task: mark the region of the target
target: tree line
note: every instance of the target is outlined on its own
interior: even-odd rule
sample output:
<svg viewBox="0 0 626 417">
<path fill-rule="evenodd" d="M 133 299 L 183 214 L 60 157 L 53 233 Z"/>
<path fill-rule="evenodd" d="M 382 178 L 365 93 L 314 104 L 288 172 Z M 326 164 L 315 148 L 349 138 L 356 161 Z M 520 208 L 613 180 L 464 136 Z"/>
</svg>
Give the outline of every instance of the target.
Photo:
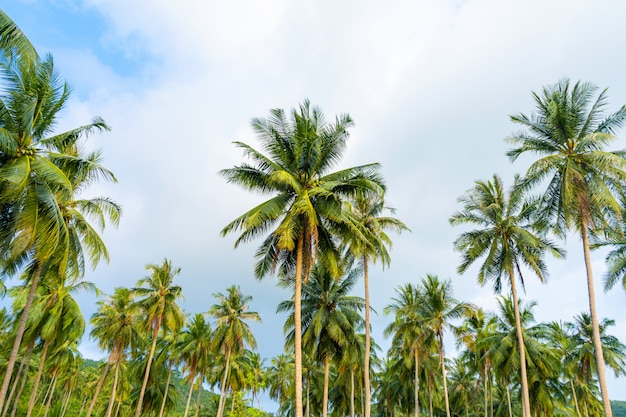
<svg viewBox="0 0 626 417">
<path fill-rule="evenodd" d="M 251 123 L 262 150 L 236 141 L 247 161 L 219 172 L 228 182 L 270 197 L 224 226 L 222 235 L 237 234 L 235 246 L 261 238 L 253 273 L 259 278 L 275 275 L 278 285 L 292 289 L 294 295 L 276 308 L 285 315 L 285 351 L 264 366 L 248 323 L 261 318 L 249 309 L 250 299 L 235 286 L 215 295 L 217 303 L 203 314 L 188 315 L 176 304 L 183 291 L 173 280 L 181 271 L 168 260 L 147 266 L 149 274 L 133 288 L 120 288 L 99 300 L 90 335 L 109 356 L 96 376 L 83 369 L 78 346 L 87 326 L 73 294 L 84 289 L 99 293 L 93 284 L 83 280 L 86 268 L 110 257 L 98 231 L 120 222 L 121 206 L 107 197 L 83 199 L 82 192 L 99 181 L 116 181 L 115 175 L 101 164 L 101 151 L 85 151 L 84 142 L 91 134 L 110 130 L 102 118 L 60 134 L 53 127 L 72 90 L 55 71 L 51 54 L 41 58 L 17 25 L 0 10 L 0 72 L 0 240 L 2 277 L 19 277 L 24 283 L 8 289 L 13 308 L 2 312 L 0 413 L 18 415 L 168 415 L 183 395 L 186 415 L 244 415 L 259 412 L 248 408 L 264 389 L 279 404 L 279 415 L 416 415 L 481 415 L 488 416 L 612 415 L 604 368 L 624 374 L 625 346 L 606 331 L 614 322 L 597 317 L 590 249 L 609 245 L 607 290 L 621 280 L 626 288 L 623 210 L 626 181 L 626 153 L 606 150 L 626 116 L 626 106 L 607 115 L 607 95 L 592 84 L 564 79 L 535 94 L 535 114 L 510 116 L 523 129 L 507 138 L 514 147 L 508 154 L 512 161 L 527 153 L 537 156 L 524 175 L 516 175 L 509 190 L 496 173 L 490 180 L 479 180 L 458 200 L 462 208 L 449 218 L 452 226 L 465 228 L 453 244 L 462 257 L 457 272 L 464 274 L 478 264 L 478 284 L 492 283 L 495 293 L 511 290 L 499 298 L 500 312 L 493 313 L 453 297 L 452 283 L 429 273 L 417 284 L 402 285 L 385 311 L 394 320 L 384 331 L 393 344 L 383 358 L 370 333 L 369 269 L 372 263 L 390 265 L 391 233 L 410 231 L 385 200 L 386 184 L 378 163 L 334 170 L 345 150 L 353 120 L 345 113 L 328 122 L 321 110 L 306 100 L 290 112 L 278 108 Z M 566 256 L 558 244 L 570 230 L 580 234 L 588 286 L 589 310 L 564 323 L 533 323 L 533 303 L 520 300 L 516 287 L 530 274 L 543 281 L 548 273 L 545 258 Z M 217 403 L 210 410 L 199 407 L 203 384 L 220 388 Z M 445 356 L 444 335 L 452 332 L 461 353 L 454 359 Z M 182 375 L 189 382 L 189 393 L 181 395 L 172 382 L 172 374 Z M 359 277 L 363 277 L 363 297 L 350 295 Z M 196 390 L 195 411 L 190 403 Z"/>
</svg>

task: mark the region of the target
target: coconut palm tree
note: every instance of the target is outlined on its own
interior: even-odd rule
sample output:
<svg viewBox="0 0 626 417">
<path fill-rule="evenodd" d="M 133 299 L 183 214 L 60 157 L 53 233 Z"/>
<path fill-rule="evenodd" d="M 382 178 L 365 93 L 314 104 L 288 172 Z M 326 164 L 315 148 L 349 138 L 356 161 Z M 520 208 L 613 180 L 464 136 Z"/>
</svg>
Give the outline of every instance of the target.
<svg viewBox="0 0 626 417">
<path fill-rule="evenodd" d="M 615 129 L 622 126 L 626 115 L 626 105 L 613 114 L 605 114 L 607 103 L 606 88 L 594 99 L 597 87 L 590 83 L 578 82 L 572 85 L 566 78 L 553 85 L 544 87 L 541 93 L 532 93 L 536 103 L 536 113 L 530 116 L 523 114 L 511 116 L 513 122 L 521 125 L 525 129 L 506 139 L 516 147 L 507 153 L 513 162 L 524 153 L 538 154 L 539 159 L 531 164 L 526 174 L 525 185 L 530 187 L 548 184 L 542 196 L 542 217 L 558 236 L 565 237 L 566 232 L 572 229 L 580 233 L 586 270 L 590 314 L 594 331 L 594 346 L 605 416 L 611 417 L 612 413 L 606 384 L 605 369 L 596 309 L 595 288 L 590 254 L 589 233 L 602 231 L 608 227 L 615 229 L 614 220 L 621 218 L 626 180 L 626 153 L 622 151 L 607 151 L 607 147 L 614 139 Z"/>
<path fill-rule="evenodd" d="M 365 295 L 365 337 L 364 379 L 365 401 L 365 417 L 370 417 L 371 411 L 370 364 L 370 304 L 368 262 L 380 260 L 384 268 L 390 264 L 390 256 L 388 250 L 392 243 L 387 231 L 392 230 L 398 233 L 411 230 L 399 219 L 383 214 L 388 211 L 393 216 L 395 209 L 385 206 L 384 197 L 381 193 L 359 192 L 353 201 L 345 203 L 349 227 L 353 228 L 343 235 L 344 240 L 353 255 L 362 261 Z"/>
<path fill-rule="evenodd" d="M 182 297 L 182 288 L 173 283 L 174 279 L 180 272 L 180 268 L 174 268 L 170 260 L 165 259 L 161 265 L 150 264 L 145 267 L 150 271 L 150 275 L 138 281 L 137 287 L 133 289 L 137 298 L 136 305 L 140 310 L 151 334 L 152 343 L 147 360 L 142 384 L 134 417 L 139 417 L 142 411 L 144 397 L 159 334 L 161 330 L 178 332 L 182 327 L 184 320 L 184 313 L 176 302 Z"/>
<path fill-rule="evenodd" d="M 360 269 L 347 269 L 343 278 L 336 280 L 332 271 L 325 268 L 323 264 L 316 264 L 307 283 L 303 288 L 302 303 L 303 345 L 324 367 L 324 381 L 322 407 L 322 415 L 326 417 L 328 409 L 329 376 L 331 361 L 343 355 L 343 349 L 356 334 L 357 330 L 363 325 L 359 312 L 364 308 L 364 300 L 359 297 L 350 295 L 359 274 Z M 294 313 L 294 304 L 293 299 L 279 304 L 276 312 L 290 312 L 284 328 L 287 334 L 287 344 L 295 338 Z"/>
<path fill-rule="evenodd" d="M 423 307 L 422 325 L 431 330 L 437 336 L 439 347 L 439 358 L 442 378 L 446 416 L 450 417 L 444 349 L 443 329 L 451 325 L 450 320 L 461 318 L 470 311 L 471 305 L 467 303 L 456 300 L 453 296 L 452 286 L 450 281 L 442 281 L 435 275 L 428 274 L 422 281 L 421 280 Z"/>
<path fill-rule="evenodd" d="M 59 274 L 67 274 L 71 252 L 89 247 L 92 242 L 84 241 L 85 247 L 72 245 L 69 228 L 74 227 L 68 223 L 60 206 L 76 199 L 73 184 L 62 167 L 79 166 L 83 159 L 77 149 L 79 139 L 95 131 L 108 130 L 108 126 L 100 119 L 96 119 L 90 124 L 58 134 L 51 135 L 59 112 L 65 106 L 70 94 L 70 87 L 62 81 L 54 70 L 52 57 L 48 56 L 32 64 L 20 60 L 14 65 L 5 59 L 0 61 L 0 72 L 3 78 L 3 89 L 0 96 L 0 204 L 2 208 L 0 240 L 3 276 L 12 275 L 30 263 L 33 272 L 30 276 L 30 291 L 20 318 L 0 393 L 0 409 L 2 409 L 36 289 L 44 268 L 56 268 Z M 92 265 L 102 258 L 107 259 L 105 254 L 91 258 Z M 115 179 L 107 174 L 106 179 Z M 52 266 L 49 260 L 55 257 Z"/>
<path fill-rule="evenodd" d="M 125 287 L 117 287 L 112 296 L 98 302 L 98 309 L 91 317 L 92 329 L 89 336 L 97 341 L 100 348 L 110 352 L 108 362 L 114 366 L 115 379 L 106 416 L 110 417 L 119 375 L 119 368 L 128 349 L 132 349 L 140 344 L 141 338 L 139 331 L 139 318 L 135 302 L 135 293 Z M 106 375 L 105 372 L 96 387 L 92 400 L 85 416 L 90 417 Z"/>
<path fill-rule="evenodd" d="M 228 383 L 229 367 L 229 363 L 232 356 L 240 352 L 247 346 L 254 349 L 256 346 L 256 340 L 247 322 L 245 321 L 260 321 L 261 319 L 257 312 L 249 311 L 249 304 L 253 297 L 242 294 L 239 286 L 234 285 L 226 289 L 228 294 L 216 293 L 214 295 L 218 302 L 209 309 L 209 315 L 213 317 L 216 321 L 214 333 L 214 344 L 219 347 L 225 358 L 225 365 L 223 377 L 221 384 L 221 391 L 217 414 L 217 417 L 222 417 L 224 410 L 225 403 L 226 389 Z"/>
<path fill-rule="evenodd" d="M 220 171 L 227 180 L 251 191 L 272 194 L 271 198 L 248 211 L 227 225 L 222 231 L 222 235 L 240 231 L 235 247 L 260 235 L 270 232 L 256 252 L 255 275 L 260 278 L 272 273 L 279 264 L 287 268 L 295 278 L 294 298 L 295 302 L 295 387 L 296 417 L 302 417 L 302 364 L 300 306 L 302 283 L 307 281 L 310 271 L 318 257 L 323 258 L 333 266 L 337 264 L 339 257 L 330 230 L 330 225 L 344 222 L 342 201 L 355 195 L 356 190 L 368 189 L 380 193 L 383 187 L 377 172 L 378 164 L 365 165 L 333 172 L 329 171 L 343 155 L 352 121 L 348 115 L 340 115 L 333 124 L 327 123 L 321 111 L 306 100 L 288 117 L 283 109 L 272 109 L 268 119 L 252 119 L 252 126 L 266 155 L 241 142 L 235 142 L 253 162 Z"/>
<path fill-rule="evenodd" d="M 512 189 L 506 194 L 501 179 L 495 174 L 492 181 L 476 181 L 475 186 L 458 200 L 464 205 L 463 210 L 454 214 L 449 220 L 452 225 L 470 224 L 479 228 L 461 234 L 454 243 L 455 249 L 463 254 L 463 259 L 458 268 L 459 273 L 463 273 L 478 260 L 484 259 L 478 273 L 478 282 L 483 285 L 492 279 L 494 291 L 500 294 L 502 286 L 502 277 L 507 278 L 515 310 L 517 336 L 519 348 L 522 391 L 522 401 L 525 417 L 531 416 L 523 338 L 517 302 L 516 271 L 523 287 L 524 281 L 521 271 L 522 264 L 532 271 L 543 282 L 548 273 L 544 260 L 546 251 L 550 251 L 559 258 L 563 253 L 547 239 L 533 232 L 535 225 L 536 204 L 524 198 L 523 189 L 520 185 L 520 179 L 516 177 Z"/>
<path fill-rule="evenodd" d="M 204 378 L 204 369 L 208 366 L 208 362 L 211 357 L 211 351 L 213 336 L 213 331 L 210 325 L 205 319 L 204 314 L 196 313 L 191 320 L 187 328 L 182 331 L 177 341 L 176 349 L 179 353 L 187 371 L 187 378 L 190 386 L 185 409 L 184 417 L 187 417 L 195 381 L 198 371 L 200 371 L 200 380 L 198 386 L 201 391 L 202 381 Z"/>
</svg>

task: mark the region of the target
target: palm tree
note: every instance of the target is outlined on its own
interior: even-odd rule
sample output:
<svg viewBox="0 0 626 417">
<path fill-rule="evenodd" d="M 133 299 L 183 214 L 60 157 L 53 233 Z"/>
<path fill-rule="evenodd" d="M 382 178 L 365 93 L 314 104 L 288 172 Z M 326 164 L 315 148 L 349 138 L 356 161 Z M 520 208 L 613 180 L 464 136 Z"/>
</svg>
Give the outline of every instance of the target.
<svg viewBox="0 0 626 417">
<path fill-rule="evenodd" d="M 176 349 L 180 354 L 188 373 L 188 380 L 190 387 L 185 409 L 184 417 L 188 416 L 189 407 L 197 372 L 200 371 L 199 389 L 202 390 L 202 381 L 204 378 L 204 370 L 208 365 L 208 361 L 211 356 L 211 349 L 213 336 L 213 332 L 210 325 L 205 319 L 203 314 L 198 313 L 194 315 L 186 329 L 183 330 L 178 339 Z"/>
<path fill-rule="evenodd" d="M 126 351 L 140 344 L 141 337 L 138 330 L 139 326 L 139 319 L 134 298 L 136 294 L 125 287 L 117 287 L 112 296 L 98 302 L 98 311 L 93 314 L 91 318 L 92 329 L 90 333 L 91 337 L 97 340 L 100 348 L 110 352 L 108 362 L 114 365 L 115 378 L 117 383 L 119 372 L 119 367 L 125 357 Z M 96 387 L 93 398 L 85 416 L 90 417 L 106 375 L 105 372 Z M 112 389 L 111 399 L 106 417 L 110 416 L 117 386 L 114 382 Z"/>
<path fill-rule="evenodd" d="M 331 225 L 343 222 L 342 198 L 354 197 L 356 190 L 369 189 L 379 193 L 383 188 L 377 174 L 378 163 L 350 168 L 331 173 L 330 170 L 343 154 L 352 120 L 348 115 L 338 116 L 334 124 L 327 123 L 321 111 L 306 100 L 288 117 L 283 109 L 272 109 L 269 119 L 253 119 L 252 126 L 268 156 L 241 142 L 235 142 L 252 161 L 252 165 L 246 163 L 220 172 L 227 180 L 248 190 L 273 195 L 270 199 L 253 208 L 230 223 L 222 231 L 222 235 L 241 230 L 235 246 L 271 231 L 256 252 L 255 275 L 260 278 L 274 272 L 278 264 L 295 276 L 295 387 L 296 417 L 302 417 L 302 361 L 300 300 L 303 282 L 307 281 L 310 271 L 318 256 L 335 266 L 339 257 L 330 230 Z"/>
<path fill-rule="evenodd" d="M 322 415 L 326 417 L 328 410 L 328 400 L 329 376 L 331 360 L 342 357 L 344 347 L 355 337 L 357 329 L 362 326 L 362 319 L 359 313 L 364 307 L 364 302 L 362 298 L 350 295 L 360 272 L 358 269 L 347 269 L 343 279 L 335 280 L 333 273 L 321 264 L 316 264 L 307 283 L 303 288 L 302 302 L 303 346 L 324 366 L 324 382 L 322 406 Z M 287 344 L 295 337 L 294 314 L 294 303 L 292 299 L 279 304 L 276 312 L 289 312 L 290 314 L 285 325 L 285 331 L 288 332 Z"/>
<path fill-rule="evenodd" d="M 365 294 L 365 345 L 364 379 L 365 401 L 365 417 L 370 417 L 371 411 L 370 362 L 370 308 L 368 260 L 375 262 L 380 259 L 383 267 L 390 265 L 390 256 L 388 250 L 392 243 L 386 231 L 391 230 L 399 232 L 411 230 L 403 222 L 391 216 L 382 216 L 385 211 L 394 214 L 395 210 L 384 205 L 384 196 L 379 193 L 358 192 L 354 201 L 346 203 L 346 211 L 349 219 L 348 225 L 358 232 L 347 232 L 343 236 L 353 255 L 361 259 L 363 270 Z"/>
<path fill-rule="evenodd" d="M 260 321 L 260 317 L 258 313 L 249 311 L 249 303 L 253 297 L 242 294 L 238 286 L 233 285 L 227 289 L 227 294 L 217 293 L 214 294 L 218 302 L 209 309 L 209 313 L 216 321 L 216 327 L 214 333 L 214 341 L 223 353 L 225 357 L 225 367 L 221 387 L 220 401 L 218 406 L 217 417 L 222 417 L 224 410 L 225 403 L 226 387 L 228 382 L 229 364 L 232 355 L 234 355 L 242 351 L 246 345 L 252 348 L 256 348 L 256 341 L 252 332 L 246 321 Z"/>
<path fill-rule="evenodd" d="M 595 287 L 590 255 L 589 232 L 603 231 L 622 215 L 621 203 L 625 198 L 624 192 L 626 181 L 626 154 L 622 151 L 606 151 L 607 145 L 615 139 L 613 135 L 616 128 L 621 127 L 626 117 L 626 105 L 614 114 L 604 115 L 607 103 L 606 88 L 593 100 L 597 87 L 589 83 L 576 82 L 572 87 L 568 79 L 564 79 L 554 85 L 545 87 L 541 94 L 533 93 L 537 113 L 529 117 L 523 114 L 510 117 L 513 122 L 522 125 L 525 130 L 509 137 L 508 141 L 517 147 L 507 153 L 513 162 L 520 155 L 527 152 L 537 154 L 540 158 L 528 168 L 525 181 L 527 187 L 547 184 L 542 200 L 542 216 L 558 236 L 565 237 L 567 230 L 573 229 L 579 233 L 582 239 L 591 317 L 594 331 L 594 346 L 605 416 L 612 417 L 612 412 L 606 382 L 604 361 L 600 337 L 595 298 Z"/>
<path fill-rule="evenodd" d="M 453 296 L 452 286 L 450 281 L 440 281 L 436 275 L 427 274 L 426 278 L 422 279 L 421 283 L 423 290 L 423 325 L 434 333 L 437 337 L 439 344 L 439 358 L 442 375 L 445 408 L 447 417 L 450 417 L 444 349 L 443 330 L 450 325 L 451 320 L 459 318 L 468 313 L 471 306 L 467 303 L 457 301 Z"/>
<path fill-rule="evenodd" d="M 523 337 L 519 314 L 518 298 L 515 277 L 517 271 L 523 287 L 524 281 L 521 271 L 521 265 L 528 267 L 543 282 L 548 273 L 544 260 L 544 253 L 549 250 L 556 256 L 561 256 L 561 252 L 548 240 L 532 232 L 536 205 L 532 202 L 524 199 L 523 190 L 517 177 L 510 192 L 505 194 L 501 179 L 495 174 L 492 181 L 476 181 L 475 186 L 458 200 L 464 205 L 463 211 L 455 213 L 449 220 L 452 225 L 469 224 L 480 228 L 462 233 L 454 243 L 456 250 L 463 253 L 463 259 L 458 268 L 459 273 L 463 273 L 479 259 L 484 258 L 478 274 L 478 282 L 482 285 L 492 279 L 495 292 L 500 293 L 502 286 L 502 276 L 508 278 L 515 311 L 517 335 L 519 348 L 522 391 L 522 402 L 525 417 L 531 416 Z"/>
<path fill-rule="evenodd" d="M 145 268 L 151 271 L 150 275 L 138 281 L 138 287 L 133 289 L 139 299 L 136 302 L 137 307 L 141 310 L 148 328 L 151 332 L 152 343 L 147 360 L 141 389 L 134 417 L 140 417 L 143 405 L 143 400 L 145 393 L 159 333 L 161 329 L 177 332 L 181 328 L 184 321 L 184 313 L 176 302 L 182 295 L 181 287 L 173 284 L 174 277 L 180 273 L 180 268 L 174 268 L 169 260 L 165 259 L 161 265 L 150 264 Z"/>
<path fill-rule="evenodd" d="M 80 166 L 84 161 L 77 149 L 79 139 L 95 131 L 108 130 L 108 126 L 98 118 L 88 125 L 50 136 L 60 111 L 66 103 L 70 94 L 70 87 L 61 81 L 54 70 L 52 56 L 47 57 L 32 64 L 19 60 L 15 66 L 5 59 L 0 61 L 4 89 L 0 97 L 0 160 L 0 205 L 2 209 L 0 233 L 0 245 L 3 276 L 12 275 L 29 263 L 33 272 L 30 276 L 30 291 L 20 318 L 0 393 L 0 409 L 2 409 L 36 289 L 44 268 L 57 268 L 59 275 L 68 273 L 66 266 L 70 266 L 72 251 L 87 249 L 93 242 L 83 241 L 85 247 L 73 245 L 70 228 L 75 227 L 66 220 L 61 206 L 74 200 L 75 191 L 70 176 L 63 168 Z M 103 256 L 91 257 L 92 266 L 107 255 L 98 249 Z M 105 179 L 115 179 L 110 174 Z M 54 257 L 53 266 L 49 261 Z"/>
<path fill-rule="evenodd" d="M 37 52 L 30 41 L 15 23 L 4 11 L 0 10 L 0 48 L 8 59 L 17 59 L 30 62 L 35 62 L 38 57 Z"/>
</svg>

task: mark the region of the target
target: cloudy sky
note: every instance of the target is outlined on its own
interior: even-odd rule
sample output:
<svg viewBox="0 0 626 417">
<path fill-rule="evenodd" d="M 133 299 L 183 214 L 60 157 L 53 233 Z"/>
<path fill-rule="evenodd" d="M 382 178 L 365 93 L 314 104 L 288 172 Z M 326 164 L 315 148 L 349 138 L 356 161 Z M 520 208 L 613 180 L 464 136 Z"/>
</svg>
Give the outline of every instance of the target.
<svg viewBox="0 0 626 417">
<path fill-rule="evenodd" d="M 523 173 L 530 160 L 522 158 L 512 165 L 507 158 L 504 138 L 517 130 L 508 115 L 534 111 L 531 93 L 562 78 L 589 81 L 608 90 L 611 111 L 626 103 L 624 47 L 626 4 L 621 1 L 459 0 L 364 1 L 210 0 L 5 0 L 0 7 L 20 26 L 41 53 L 52 53 L 57 69 L 74 87 L 73 97 L 58 123 L 59 130 L 87 123 L 99 115 L 112 127 L 112 132 L 89 138 L 94 147 L 102 148 L 106 166 L 117 174 L 118 184 L 102 184 L 89 195 L 108 195 L 125 207 L 120 228 L 104 231 L 112 261 L 86 276 L 107 294 L 117 286 L 132 286 L 146 274 L 145 265 L 169 259 L 182 270 L 178 281 L 185 293 L 184 308 L 191 313 L 207 311 L 214 301 L 213 295 L 236 283 L 253 298 L 252 309 L 260 313 L 264 323 L 254 326 L 261 354 L 268 359 L 281 351 L 283 316 L 275 315 L 276 304 L 290 296 L 270 278 L 258 282 L 252 275 L 254 243 L 233 250 L 234 236 L 220 237 L 222 227 L 261 200 L 225 182 L 216 172 L 242 162 L 244 156 L 231 143 L 235 140 L 258 145 L 249 125 L 251 117 L 265 117 L 271 108 L 291 109 L 308 97 L 331 121 L 337 113 L 349 113 L 355 122 L 341 168 L 379 161 L 388 185 L 388 202 L 412 231 L 395 238 L 390 269 L 372 271 L 373 307 L 381 314 L 400 284 L 420 281 L 428 272 L 453 281 L 456 297 L 495 311 L 497 303 L 490 287 L 479 288 L 473 270 L 460 277 L 455 272 L 460 259 L 451 246 L 459 231 L 448 225 L 449 216 L 460 207 L 456 200 L 478 179 L 488 179 L 496 172 L 510 185 L 514 173 Z M 528 276 L 525 299 L 538 301 L 534 311 L 538 321 L 567 320 L 588 309 L 581 241 L 573 234 L 567 242 L 568 259 L 550 261 L 550 280 L 545 286 Z M 626 343 L 625 295 L 619 287 L 606 294 L 600 289 L 604 268 L 602 252 L 594 255 L 599 315 L 618 321 L 609 331 Z M 373 319 L 374 337 L 384 350 L 390 345 L 381 332 L 390 319 L 380 314 Z M 626 401 L 626 383 L 610 374 L 609 396 Z M 86 294 L 79 298 L 86 317 L 93 313 L 96 297 Z M 86 357 L 103 357 L 93 342 L 85 338 L 81 349 Z M 625 131 L 614 147 L 626 148 Z"/>
</svg>

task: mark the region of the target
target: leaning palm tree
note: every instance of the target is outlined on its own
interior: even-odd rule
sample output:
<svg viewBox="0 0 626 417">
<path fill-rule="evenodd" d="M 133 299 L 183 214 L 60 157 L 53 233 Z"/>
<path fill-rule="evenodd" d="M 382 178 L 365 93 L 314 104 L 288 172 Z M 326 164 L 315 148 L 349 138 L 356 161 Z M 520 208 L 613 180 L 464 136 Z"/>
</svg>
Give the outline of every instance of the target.
<svg viewBox="0 0 626 417">
<path fill-rule="evenodd" d="M 626 153 L 622 151 L 609 151 L 605 149 L 614 139 L 615 129 L 622 126 L 626 116 L 626 105 L 613 114 L 604 114 L 607 103 L 606 88 L 594 99 L 597 87 L 589 83 L 577 82 L 573 85 L 565 79 L 552 86 L 544 87 L 542 94 L 533 93 L 537 113 L 529 117 L 523 114 L 510 117 L 513 122 L 522 125 L 525 130 L 511 136 L 507 140 L 517 147 L 506 153 L 513 161 L 526 152 L 536 154 L 540 157 L 528 169 L 524 184 L 529 187 L 547 184 L 542 200 L 543 217 L 554 232 L 561 237 L 565 237 L 567 231 L 572 229 L 580 233 L 586 270 L 590 312 L 594 331 L 594 346 L 605 417 L 611 417 L 612 413 L 606 382 L 604 361 L 600 337 L 595 297 L 595 287 L 590 255 L 589 232 L 601 232 L 623 216 L 621 204 L 626 197 Z"/>
<path fill-rule="evenodd" d="M 454 243 L 456 250 L 463 253 L 463 259 L 458 268 L 459 273 L 463 273 L 478 260 L 484 259 L 478 273 L 478 282 L 482 285 L 492 279 L 494 291 L 500 294 L 502 287 L 502 277 L 506 278 L 510 288 L 515 311 L 517 338 L 519 348 L 522 395 L 522 403 L 525 417 L 531 416 L 524 344 L 517 300 L 516 271 L 523 287 L 524 281 L 521 271 L 521 265 L 527 266 L 543 282 L 548 273 L 544 260 L 544 255 L 548 250 L 558 257 L 563 253 L 547 239 L 532 232 L 535 227 L 536 204 L 524 198 L 523 190 L 517 176 L 510 192 L 506 193 L 501 179 L 495 174 L 492 181 L 476 181 L 475 186 L 458 200 L 464 205 L 463 211 L 454 214 L 449 220 L 452 225 L 470 224 L 479 228 L 461 234 Z"/>
<path fill-rule="evenodd" d="M 3 88 L 0 94 L 0 188 L 0 246 L 3 276 L 12 275 L 29 264 L 33 271 L 30 277 L 30 291 L 20 318 L 0 393 L 0 409 L 2 409 L 28 317 L 39 281 L 45 268 L 56 269 L 61 274 L 66 274 L 74 258 L 72 252 L 89 249 L 94 242 L 82 241 L 84 245 L 74 246 L 70 229 L 74 226 L 69 223 L 61 206 L 68 207 L 67 203 L 75 199 L 74 185 L 63 167 L 80 166 L 83 159 L 77 148 L 79 139 L 95 131 L 109 130 L 100 118 L 90 124 L 58 134 L 51 135 L 59 112 L 65 106 L 70 94 L 70 87 L 55 73 L 52 57 L 48 56 L 31 65 L 19 59 L 16 64 L 0 59 L 0 73 L 3 79 Z M 109 259 L 104 246 L 98 244 L 98 248 L 94 248 L 100 255 L 91 258 L 93 267 L 100 259 Z M 112 175 L 103 178 L 114 180 Z"/>
<path fill-rule="evenodd" d="M 331 168 L 337 163 L 343 154 L 352 120 L 348 115 L 340 115 L 333 124 L 327 123 L 321 111 L 306 100 L 289 116 L 281 109 L 271 110 L 269 119 L 252 119 L 252 126 L 261 142 L 262 149 L 267 155 L 241 142 L 235 142 L 253 162 L 219 171 L 228 181 L 241 186 L 247 190 L 273 195 L 270 199 L 251 209 L 227 225 L 222 231 L 222 236 L 240 230 L 235 246 L 269 232 L 256 253 L 255 275 L 262 278 L 273 272 L 278 265 L 295 278 L 294 298 L 295 304 L 295 417 L 302 417 L 302 361 L 300 300 L 303 282 L 307 281 L 311 269 L 317 258 L 322 258 L 337 270 L 339 255 L 330 230 L 331 225 L 343 222 L 342 201 L 355 195 L 356 191 L 366 189 L 379 193 L 383 187 L 377 173 L 379 164 L 372 164 L 331 172 Z"/>
<path fill-rule="evenodd" d="M 456 300 L 453 296 L 453 291 L 450 281 L 442 281 L 435 275 L 427 274 L 426 278 L 422 279 L 423 309 L 422 325 L 433 332 L 436 336 L 438 340 L 439 354 L 439 360 L 441 368 L 446 416 L 450 417 L 450 413 L 445 362 L 443 332 L 444 328 L 451 325 L 450 321 L 462 317 L 470 311 L 470 304 Z"/>
<path fill-rule="evenodd" d="M 231 357 L 243 351 L 246 345 L 252 348 L 256 348 L 256 341 L 247 321 L 260 321 L 260 317 L 257 312 L 249 311 L 249 303 L 253 297 L 242 294 L 238 286 L 233 285 L 227 289 L 227 294 L 218 293 L 214 294 L 218 302 L 209 309 L 209 315 L 216 319 L 216 325 L 214 333 L 214 341 L 225 356 L 225 367 L 223 377 L 221 384 L 221 390 L 217 413 L 217 417 L 222 417 L 226 400 L 226 388 L 228 383 L 229 367 Z"/>
<path fill-rule="evenodd" d="M 384 268 L 390 264 L 390 256 L 388 250 L 392 243 L 386 231 L 391 230 L 399 232 L 411 230 L 397 218 L 383 215 L 386 211 L 394 215 L 395 209 L 385 206 L 384 196 L 379 193 L 359 192 L 353 201 L 346 203 L 347 223 L 355 229 L 357 233 L 349 231 L 342 236 L 347 244 L 352 254 L 362 261 L 365 294 L 365 350 L 364 367 L 365 417 L 370 417 L 371 411 L 370 364 L 370 347 L 371 343 L 370 330 L 370 307 L 368 261 L 376 262 L 379 258 Z"/>
<path fill-rule="evenodd" d="M 143 405 L 143 400 L 147 386 L 159 332 L 163 329 L 171 331 L 179 331 L 184 321 L 184 313 L 176 302 L 182 295 L 181 287 L 173 284 L 174 277 L 180 273 L 180 268 L 174 268 L 169 260 L 165 259 L 162 265 L 150 264 L 145 268 L 151 271 L 150 275 L 138 281 L 138 287 L 133 289 L 138 299 L 136 303 L 144 316 L 146 325 L 151 332 L 152 343 L 148 356 L 141 389 L 134 417 L 140 417 Z"/>
</svg>

